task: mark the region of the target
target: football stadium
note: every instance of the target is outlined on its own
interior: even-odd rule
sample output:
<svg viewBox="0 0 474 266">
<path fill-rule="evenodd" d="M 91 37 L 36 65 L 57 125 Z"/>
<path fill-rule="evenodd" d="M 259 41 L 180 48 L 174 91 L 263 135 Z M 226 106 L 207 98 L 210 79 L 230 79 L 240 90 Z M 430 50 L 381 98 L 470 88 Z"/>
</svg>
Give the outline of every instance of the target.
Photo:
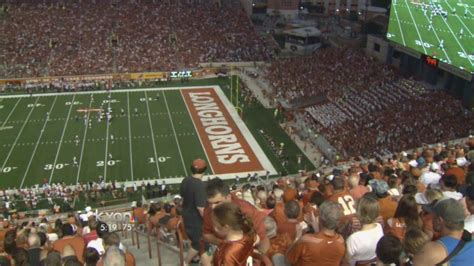
<svg viewBox="0 0 474 266">
<path fill-rule="evenodd" d="M 0 4 L 0 265 L 102 265 L 106 266 L 163 265 L 278 265 L 472 265 L 474 218 L 474 4 L 467 0 L 208 0 L 168 1 L 146 0 L 6 0 Z"/>
</svg>

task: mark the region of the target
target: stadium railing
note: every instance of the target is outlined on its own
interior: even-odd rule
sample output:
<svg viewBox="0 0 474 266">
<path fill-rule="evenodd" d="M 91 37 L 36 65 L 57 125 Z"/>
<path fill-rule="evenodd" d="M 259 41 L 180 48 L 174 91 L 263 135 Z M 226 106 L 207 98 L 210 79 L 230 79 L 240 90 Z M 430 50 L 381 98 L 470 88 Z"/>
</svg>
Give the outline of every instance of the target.
<svg viewBox="0 0 474 266">
<path fill-rule="evenodd" d="M 182 223 L 182 219 L 176 224 L 175 228 L 166 235 L 164 231 L 160 229 L 155 231 L 156 235 L 154 237 L 152 233 L 149 233 L 140 226 L 134 226 L 132 232 L 132 245 L 137 245 L 137 249 L 141 249 L 140 238 L 142 236 L 146 238 L 147 242 L 147 249 L 150 260 L 153 258 L 153 242 L 156 241 L 156 249 L 157 255 L 158 265 L 163 265 L 161 253 L 160 248 L 162 247 L 167 249 L 178 255 L 179 259 L 179 265 L 182 266 L 184 265 L 184 254 L 185 244 L 184 237 L 180 231 L 180 227 Z"/>
</svg>

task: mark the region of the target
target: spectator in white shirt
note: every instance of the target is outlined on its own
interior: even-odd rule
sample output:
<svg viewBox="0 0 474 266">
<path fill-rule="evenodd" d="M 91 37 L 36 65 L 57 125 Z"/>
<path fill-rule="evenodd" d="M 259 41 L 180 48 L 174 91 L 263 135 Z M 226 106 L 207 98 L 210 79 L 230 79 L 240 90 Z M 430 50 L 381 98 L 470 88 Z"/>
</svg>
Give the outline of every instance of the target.
<svg viewBox="0 0 474 266">
<path fill-rule="evenodd" d="M 347 255 L 351 266 L 354 265 L 359 261 L 368 261 L 376 258 L 376 247 L 379 240 L 384 234 L 382 227 L 376 220 L 379 215 L 379 203 L 372 195 L 366 195 L 359 200 L 357 207 L 357 215 L 362 225 L 361 230 L 350 235 L 347 241 Z"/>
<path fill-rule="evenodd" d="M 440 166 L 436 163 L 435 162 L 431 164 L 428 172 L 423 173 L 420 178 L 420 182 L 421 182 L 426 186 L 437 186 L 441 177 L 440 173 L 439 175 Z"/>
</svg>

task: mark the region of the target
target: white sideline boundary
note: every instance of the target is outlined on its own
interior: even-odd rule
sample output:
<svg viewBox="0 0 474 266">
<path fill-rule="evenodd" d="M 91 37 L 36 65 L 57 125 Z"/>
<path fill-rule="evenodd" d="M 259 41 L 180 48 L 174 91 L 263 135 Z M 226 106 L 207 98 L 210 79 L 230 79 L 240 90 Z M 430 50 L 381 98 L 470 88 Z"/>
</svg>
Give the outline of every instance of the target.
<svg viewBox="0 0 474 266">
<path fill-rule="evenodd" d="M 240 172 L 227 174 L 213 175 L 205 175 L 203 179 L 205 181 L 218 177 L 225 180 L 233 179 L 237 176 L 244 178 L 249 174 L 252 175 L 256 173 L 261 176 L 265 176 L 268 170 L 270 176 L 278 174 L 274 167 L 258 143 L 236 111 L 220 87 L 221 86 L 210 85 L 205 86 L 187 86 L 175 87 L 153 88 L 122 89 L 118 89 L 110 91 L 88 91 L 72 92 L 50 93 L 33 94 L 34 97 L 37 97 L 36 102 L 41 97 L 48 97 L 62 95 L 78 95 L 101 94 L 135 92 L 164 91 L 189 90 L 206 89 L 213 88 L 220 99 L 241 132 L 243 136 L 255 154 L 260 163 L 265 170 L 260 171 Z M 134 184 L 138 185 L 142 182 L 151 182 L 158 179 L 137 179 L 133 181 L 127 181 L 117 182 L 117 184 L 124 185 L 128 187 Z M 171 177 L 173 178 L 160 179 L 158 180 L 166 182 L 164 184 L 179 184 L 185 177 Z M 2 95 L 0 98 L 27 98 L 32 97 L 28 94 L 22 95 Z M 202 146 L 207 158 L 208 156 L 203 146 Z M 188 107 L 185 103 L 189 115 L 190 115 Z M 202 145 L 202 142 L 199 136 L 199 139 Z M 196 134 L 197 130 L 195 126 Z"/>
<path fill-rule="evenodd" d="M 13 95 L 0 95 L 0 99 L 3 98 L 23 98 L 40 97 L 44 97 L 60 95 L 75 95 L 73 94 L 79 95 L 102 94 L 132 92 L 139 92 L 160 91 L 190 89 L 199 89 L 214 88 L 219 87 L 214 85 L 198 86 L 183 86 L 177 87 L 160 87 L 156 88 L 150 87 L 146 88 L 126 89 L 119 89 L 107 91 L 106 90 L 96 91 L 88 91 L 70 92 L 48 93 L 42 93 L 34 94 L 31 97 L 29 94 Z"/>
</svg>

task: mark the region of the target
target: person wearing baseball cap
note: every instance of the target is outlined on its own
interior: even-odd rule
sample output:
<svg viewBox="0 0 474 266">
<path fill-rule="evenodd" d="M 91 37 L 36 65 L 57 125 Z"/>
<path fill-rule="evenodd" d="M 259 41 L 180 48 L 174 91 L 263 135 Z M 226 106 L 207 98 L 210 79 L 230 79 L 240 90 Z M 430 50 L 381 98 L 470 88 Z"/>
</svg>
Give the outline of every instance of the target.
<svg viewBox="0 0 474 266">
<path fill-rule="evenodd" d="M 384 222 L 387 222 L 388 219 L 394 217 L 397 206 L 397 202 L 388 194 L 389 187 L 386 181 L 378 179 L 373 179 L 369 181 L 369 184 L 376 196 L 378 200 L 380 207 L 380 214 L 383 218 Z"/>
<path fill-rule="evenodd" d="M 441 237 L 438 241 L 433 241 L 426 244 L 419 253 L 414 256 L 414 265 L 441 265 L 449 262 L 449 265 L 462 266 L 472 265 L 472 254 L 474 254 L 474 243 L 471 239 L 471 234 L 464 230 L 464 210 L 462 205 L 459 201 L 450 198 L 440 200 L 433 204 L 430 209 L 434 215 L 433 224 L 434 230 L 440 233 Z"/>
<path fill-rule="evenodd" d="M 191 242 L 191 246 L 185 259 L 187 265 L 189 264 L 198 253 L 200 249 L 200 240 L 202 236 L 203 215 L 207 202 L 205 186 L 202 179 L 207 168 L 206 162 L 202 159 L 195 159 L 191 165 L 192 176 L 184 178 L 180 185 L 180 195 L 183 200 L 183 210 L 182 214 L 183 218 L 183 222 L 187 236 L 188 236 Z"/>
</svg>

